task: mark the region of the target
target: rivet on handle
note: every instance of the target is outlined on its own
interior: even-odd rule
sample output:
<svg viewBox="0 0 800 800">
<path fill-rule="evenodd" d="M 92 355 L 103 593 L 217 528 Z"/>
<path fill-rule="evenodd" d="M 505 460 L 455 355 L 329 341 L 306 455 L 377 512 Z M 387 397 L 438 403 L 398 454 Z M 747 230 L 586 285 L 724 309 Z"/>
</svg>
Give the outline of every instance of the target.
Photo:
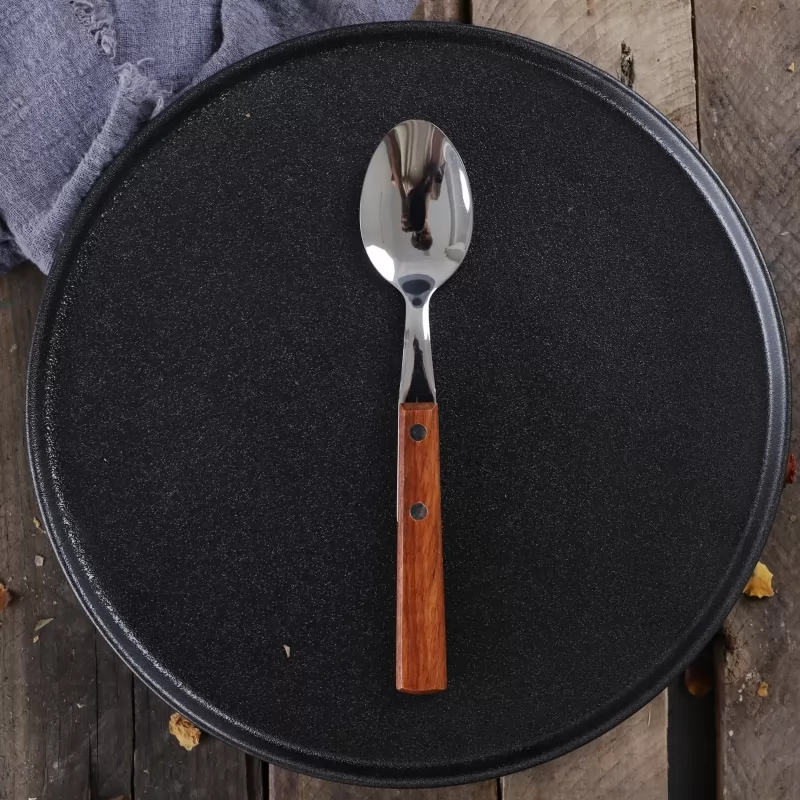
<svg viewBox="0 0 800 800">
<path fill-rule="evenodd" d="M 420 424 L 415 424 L 410 427 L 409 433 L 412 440 L 417 441 L 421 441 L 425 439 L 427 435 L 427 429 L 424 425 Z"/>
<path fill-rule="evenodd" d="M 411 505 L 410 510 L 410 514 L 412 518 L 418 521 L 424 520 L 427 515 L 428 510 L 425 504 L 420 502 L 418 502 Z"/>
</svg>

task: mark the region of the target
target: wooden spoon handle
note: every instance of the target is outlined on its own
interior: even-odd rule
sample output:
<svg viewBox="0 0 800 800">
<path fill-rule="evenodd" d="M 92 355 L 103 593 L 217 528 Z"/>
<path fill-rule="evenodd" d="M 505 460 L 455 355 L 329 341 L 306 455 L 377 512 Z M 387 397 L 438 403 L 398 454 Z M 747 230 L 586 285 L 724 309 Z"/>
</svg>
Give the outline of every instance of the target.
<svg viewBox="0 0 800 800">
<path fill-rule="evenodd" d="M 444 690 L 447 686 L 444 603 L 443 553 L 440 496 L 439 430 L 438 405 L 434 403 L 405 403 L 400 406 L 399 421 L 398 488 L 397 601 L 396 630 L 396 689 L 411 694 L 426 694 Z"/>
</svg>

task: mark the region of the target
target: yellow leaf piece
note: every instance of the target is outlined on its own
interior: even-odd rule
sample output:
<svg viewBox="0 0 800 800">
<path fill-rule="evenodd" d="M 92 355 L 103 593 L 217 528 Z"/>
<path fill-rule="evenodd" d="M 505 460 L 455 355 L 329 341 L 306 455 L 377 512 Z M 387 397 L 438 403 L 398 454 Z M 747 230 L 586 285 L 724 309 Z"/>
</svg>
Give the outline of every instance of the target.
<svg viewBox="0 0 800 800">
<path fill-rule="evenodd" d="M 37 632 L 53 621 L 53 618 L 46 618 L 38 621 L 35 625 L 34 632 Z"/>
<path fill-rule="evenodd" d="M 788 66 L 787 69 L 790 73 L 794 73 L 796 71 L 796 67 L 795 62 L 791 62 Z"/>
<path fill-rule="evenodd" d="M 188 720 L 178 713 L 173 713 L 170 718 L 169 723 L 169 731 L 188 752 L 194 749 L 199 743 L 201 735 L 201 731 Z"/>
<path fill-rule="evenodd" d="M 769 688 L 767 682 L 761 682 L 757 690 L 757 695 L 763 698 L 767 697 L 769 693 Z"/>
<path fill-rule="evenodd" d="M 772 584 L 773 573 L 767 568 L 765 564 L 759 561 L 756 566 L 751 577 L 745 587 L 743 593 L 749 596 L 758 598 L 769 597 L 774 595 Z"/>
</svg>

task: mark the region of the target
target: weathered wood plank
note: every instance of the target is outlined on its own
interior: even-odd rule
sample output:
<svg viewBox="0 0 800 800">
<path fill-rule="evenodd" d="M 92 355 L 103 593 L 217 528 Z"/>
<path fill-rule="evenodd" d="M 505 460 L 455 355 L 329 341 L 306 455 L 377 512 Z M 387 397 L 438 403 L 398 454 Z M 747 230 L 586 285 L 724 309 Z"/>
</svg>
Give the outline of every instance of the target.
<svg viewBox="0 0 800 800">
<path fill-rule="evenodd" d="M 90 726 L 95 717 L 94 676 L 94 632 L 70 592 L 52 556 L 45 535 L 36 528 L 32 519 L 38 514 L 28 474 L 24 434 L 26 360 L 44 278 L 30 265 L 9 275 L 0 276 L 0 578 L 15 596 L 0 618 L 0 793 L 4 797 L 88 797 L 90 781 Z M 37 620 L 55 618 L 34 640 Z M 35 565 L 36 555 L 46 558 L 41 568 Z M 83 698 L 84 708 L 77 708 L 78 698 Z"/>
<path fill-rule="evenodd" d="M 665 692 L 644 708 L 611 731 L 576 751 L 539 767 L 501 779 L 503 800 L 638 800 L 665 800 L 667 796 L 667 693 Z"/>
<path fill-rule="evenodd" d="M 794 61 L 800 70 L 800 11 L 796 3 L 768 0 L 733 3 L 722 0 L 697 0 L 695 9 L 698 56 L 699 115 L 702 150 L 742 208 L 755 233 L 776 286 L 786 328 L 795 393 L 793 407 L 793 452 L 799 451 L 800 395 L 795 388 L 800 384 L 800 183 L 800 74 L 788 69 Z M 800 650 L 796 649 L 800 634 L 800 521 L 792 521 L 793 515 L 800 516 L 800 486 L 785 489 L 778 516 L 762 559 L 775 574 L 776 596 L 763 600 L 742 598 L 725 624 L 729 648 L 720 648 L 719 725 L 719 796 L 727 800 L 786 800 L 797 797 L 800 785 L 800 757 L 796 745 L 800 703 Z M 758 697 L 757 690 L 762 681 L 769 685 L 767 697 Z"/>
<path fill-rule="evenodd" d="M 438 21 L 469 22 L 470 0 L 421 0 L 414 12 L 412 18 L 417 20 Z"/>
<path fill-rule="evenodd" d="M 497 800 L 497 781 L 491 781 L 441 789 L 421 789 L 407 790 L 385 789 L 372 789 L 329 782 L 311 778 L 274 766 L 270 768 L 269 795 L 270 800 L 366 800 L 425 800 Z"/>
<path fill-rule="evenodd" d="M 99 713 L 95 677 L 95 632 L 76 601 L 50 551 L 46 535 L 33 524 L 38 513 L 30 481 L 24 437 L 25 387 L 27 356 L 44 279 L 31 264 L 0 278 L 0 578 L 15 595 L 0 619 L 0 797 L 88 797 L 93 779 L 91 732 Z M 52 622 L 37 633 L 33 630 L 38 620 L 52 618 Z M 36 556 L 45 557 L 42 566 L 36 566 Z"/>
<path fill-rule="evenodd" d="M 132 789 L 133 771 L 133 733 L 134 729 L 133 710 L 133 676 L 97 632 L 95 634 L 96 702 L 96 720 L 91 730 L 92 780 L 92 797 L 111 798 L 129 795 Z"/>
<path fill-rule="evenodd" d="M 588 61 L 616 76 L 621 78 L 622 44 L 629 46 L 633 60 L 633 72 L 629 84 L 677 125 L 693 142 L 697 142 L 697 124 L 690 0 L 472 0 L 472 15 L 474 24 L 500 29 L 535 39 L 567 51 Z"/>
</svg>

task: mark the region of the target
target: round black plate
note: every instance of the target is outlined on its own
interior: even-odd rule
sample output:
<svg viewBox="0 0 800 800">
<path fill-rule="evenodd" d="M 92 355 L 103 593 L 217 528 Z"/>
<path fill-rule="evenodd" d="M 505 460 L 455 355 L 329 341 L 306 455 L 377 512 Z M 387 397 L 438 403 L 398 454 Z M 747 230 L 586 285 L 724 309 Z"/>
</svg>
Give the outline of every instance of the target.
<svg viewBox="0 0 800 800">
<path fill-rule="evenodd" d="M 636 95 L 580 61 L 527 40 L 469 27 L 403 24 L 341 30 L 288 43 L 248 59 L 191 92 L 151 123 L 106 173 L 81 210 L 60 252 L 41 311 L 31 364 L 28 424 L 31 456 L 40 503 L 59 558 L 86 609 L 125 661 L 159 694 L 211 732 L 273 762 L 345 781 L 395 785 L 433 785 L 473 780 L 523 768 L 564 752 L 613 726 L 658 692 L 714 632 L 741 589 L 768 532 L 780 491 L 788 437 L 786 350 L 774 294 L 753 239 L 723 187 L 683 136 Z M 403 298 L 375 273 L 362 249 L 358 223 L 360 185 L 370 157 L 387 129 L 407 118 L 428 118 L 443 128 L 464 158 L 475 197 L 474 238 L 463 267 L 432 302 L 432 331 L 441 418 L 449 689 L 438 696 L 408 697 L 394 691 L 395 427 L 403 327 Z"/>
</svg>

